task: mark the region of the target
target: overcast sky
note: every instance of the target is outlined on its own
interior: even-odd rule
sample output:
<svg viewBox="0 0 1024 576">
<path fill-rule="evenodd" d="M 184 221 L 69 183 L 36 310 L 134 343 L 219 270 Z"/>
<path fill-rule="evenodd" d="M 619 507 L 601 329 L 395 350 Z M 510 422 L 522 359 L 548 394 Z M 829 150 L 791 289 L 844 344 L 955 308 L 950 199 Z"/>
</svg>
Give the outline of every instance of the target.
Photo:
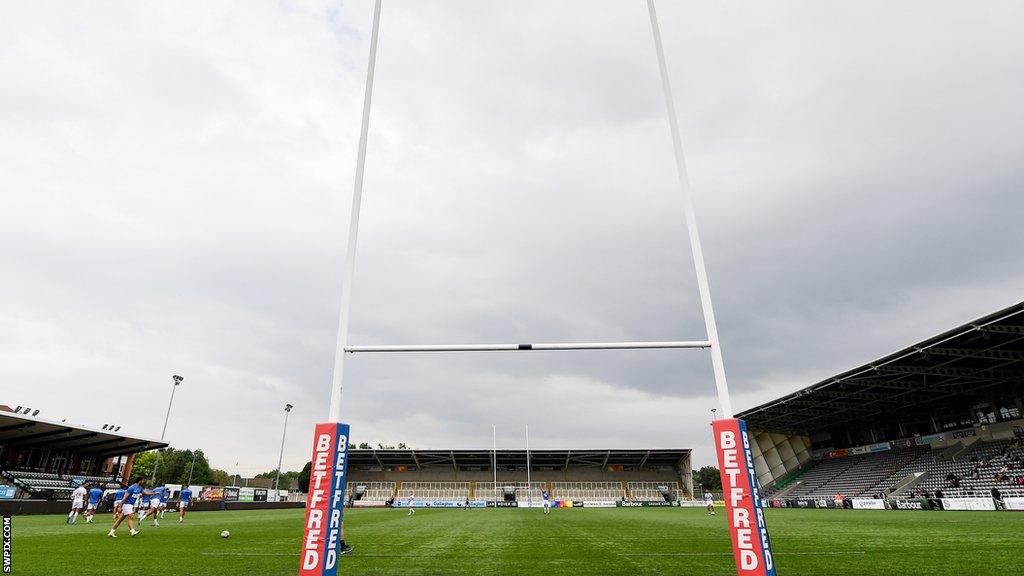
<svg viewBox="0 0 1024 576">
<path fill-rule="evenodd" d="M 0 403 L 41 408 L 41 416 L 95 426 L 113 422 L 130 434 L 159 437 L 173 374 L 183 374 L 166 437 L 176 448 L 205 448 L 215 466 L 247 474 L 275 468 L 285 402 L 293 403 L 284 466 L 297 469 L 309 458 L 311 426 L 326 419 L 371 15 L 370 0 L 347 2 L 21 2 L 5 7 L 0 33 Z M 1021 2 L 661 2 L 659 9 L 735 409 L 752 407 L 1024 298 L 1024 162 L 1024 43 Z M 352 310 L 352 344 L 699 339 L 704 336 L 646 8 L 642 1 L 385 0 Z M 535 448 L 694 447 L 696 464 L 710 463 L 708 419 L 716 400 L 706 351 L 665 351 L 379 356 L 350 357 L 342 408 L 355 442 L 407 443 L 414 448 L 486 448 L 495 424 L 500 448 L 522 447 L 526 423 Z"/>
</svg>

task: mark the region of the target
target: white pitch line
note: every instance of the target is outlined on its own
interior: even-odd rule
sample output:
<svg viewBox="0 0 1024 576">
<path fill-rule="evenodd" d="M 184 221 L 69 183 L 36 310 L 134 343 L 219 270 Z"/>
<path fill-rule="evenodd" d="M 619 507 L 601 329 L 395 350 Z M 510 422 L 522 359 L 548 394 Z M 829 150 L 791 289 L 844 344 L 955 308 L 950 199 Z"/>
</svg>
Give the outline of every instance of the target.
<svg viewBox="0 0 1024 576">
<path fill-rule="evenodd" d="M 733 552 L 679 552 L 675 553 L 622 553 L 619 555 L 628 556 L 733 556 Z M 865 555 L 866 551 L 835 551 L 831 552 L 773 552 L 772 556 L 787 555 L 824 556 L 853 555 Z"/>
</svg>

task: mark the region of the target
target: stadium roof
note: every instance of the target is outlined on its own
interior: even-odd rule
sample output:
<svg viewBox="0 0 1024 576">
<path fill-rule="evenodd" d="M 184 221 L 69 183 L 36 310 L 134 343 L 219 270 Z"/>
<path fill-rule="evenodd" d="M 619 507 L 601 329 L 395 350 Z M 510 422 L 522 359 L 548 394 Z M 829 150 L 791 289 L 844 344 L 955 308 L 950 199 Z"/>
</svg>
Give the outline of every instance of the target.
<svg viewBox="0 0 1024 576">
<path fill-rule="evenodd" d="M 585 467 L 602 468 L 612 466 L 637 467 L 659 467 L 663 466 L 680 467 L 690 455 L 690 449 L 606 449 L 602 450 L 530 450 L 531 469 L 550 468 Z M 391 468 L 400 466 L 420 468 L 438 467 L 491 469 L 495 453 L 491 450 L 469 450 L 351 449 L 349 455 L 349 465 L 362 468 L 371 467 Z M 526 450 L 496 450 L 497 468 L 526 467 Z"/>
<path fill-rule="evenodd" d="M 98 430 L 30 416 L 26 414 L 16 414 L 12 411 L 0 410 L 0 446 L 15 448 L 33 448 L 55 450 L 68 450 L 84 453 L 96 454 L 102 457 L 112 457 L 165 447 L 169 444 L 160 441 L 123 435 L 107 430 Z"/>
<path fill-rule="evenodd" d="M 976 401 L 1021 395 L 1024 384 L 1024 301 L 978 319 L 877 360 L 823 381 L 784 397 L 738 414 L 752 428 L 768 431 L 804 433 L 833 428 L 861 425 L 894 425 L 899 421 L 928 418 L 967 406 Z"/>
</svg>

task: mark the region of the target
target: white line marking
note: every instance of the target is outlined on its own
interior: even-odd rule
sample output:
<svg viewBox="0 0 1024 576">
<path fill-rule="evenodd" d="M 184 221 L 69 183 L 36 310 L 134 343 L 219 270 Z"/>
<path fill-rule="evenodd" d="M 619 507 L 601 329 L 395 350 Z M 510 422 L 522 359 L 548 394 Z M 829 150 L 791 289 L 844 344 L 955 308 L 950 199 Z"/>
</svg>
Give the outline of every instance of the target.
<svg viewBox="0 0 1024 576">
<path fill-rule="evenodd" d="M 628 556 L 733 556 L 733 552 L 672 552 L 668 553 L 624 553 L 619 555 Z M 773 552 L 772 556 L 787 555 L 825 556 L 848 555 L 862 555 L 867 553 L 864 551 L 846 551 L 824 552 L 815 552 Z"/>
</svg>

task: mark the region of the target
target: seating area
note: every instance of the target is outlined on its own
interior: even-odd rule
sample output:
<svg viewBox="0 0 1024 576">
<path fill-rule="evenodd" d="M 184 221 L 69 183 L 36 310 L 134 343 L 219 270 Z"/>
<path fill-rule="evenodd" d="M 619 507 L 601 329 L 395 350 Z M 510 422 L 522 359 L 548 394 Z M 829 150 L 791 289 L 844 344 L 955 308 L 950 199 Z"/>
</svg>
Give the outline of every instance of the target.
<svg viewBox="0 0 1024 576">
<path fill-rule="evenodd" d="M 621 483 L 617 482 L 553 482 L 552 487 L 552 498 L 559 499 L 585 501 L 598 501 L 619 500 L 625 497 L 625 492 Z"/>
<path fill-rule="evenodd" d="M 792 491 L 787 494 L 787 498 L 805 498 L 817 496 L 832 496 L 836 493 L 818 492 L 822 487 L 848 470 L 858 465 L 870 455 L 857 455 L 843 458 L 825 459 L 809 469 L 797 480 L 798 484 Z"/>
<path fill-rule="evenodd" d="M 465 500 L 469 494 L 469 482 L 403 482 L 397 496 L 398 500 L 408 498 L 411 494 L 415 495 L 416 500 Z"/>
<path fill-rule="evenodd" d="M 921 457 L 927 455 L 931 451 L 926 447 L 912 447 L 895 449 L 868 455 L 859 465 L 849 469 L 817 489 L 814 495 L 819 496 L 832 496 L 838 493 L 848 497 L 873 496 L 881 492 L 880 484 L 885 482 L 893 476 L 898 475 L 901 470 L 910 463 L 918 461 Z M 898 477 L 903 478 L 906 474 Z"/>
<path fill-rule="evenodd" d="M 991 442 L 976 442 L 970 449 L 953 459 L 940 461 L 923 461 L 909 468 L 908 473 L 917 472 L 927 472 L 927 477 L 909 490 L 905 491 L 903 495 L 919 495 L 923 492 L 932 494 L 939 489 L 946 497 L 971 496 L 988 496 L 993 488 L 997 488 L 1003 496 L 1024 496 L 1024 486 L 1021 482 L 1024 476 L 1024 448 L 1019 440 L 1002 440 Z"/>
<path fill-rule="evenodd" d="M 355 500 L 378 501 L 387 501 L 394 497 L 396 485 L 394 482 L 360 482 L 353 485 L 346 486 L 346 493 L 345 497 L 346 501 L 351 494 Z M 360 486 L 365 487 L 365 491 L 360 495 L 357 490 Z"/>
<path fill-rule="evenodd" d="M 1005 496 L 1024 496 L 1024 448 L 1019 440 L 1003 440 L 990 442 L 977 442 L 964 452 L 954 458 L 942 460 L 940 450 L 931 450 L 926 446 L 894 449 L 889 451 L 823 460 L 812 467 L 798 479 L 799 485 L 787 494 L 786 498 L 829 498 L 840 492 L 847 497 L 884 495 L 891 497 L 891 491 L 912 474 L 925 473 L 924 479 L 897 495 L 902 497 L 932 495 L 939 489 L 946 497 L 973 496 L 988 496 L 994 486 Z"/>
<path fill-rule="evenodd" d="M 633 501 L 663 501 L 666 499 L 661 488 L 667 488 L 672 501 L 679 499 L 680 490 L 678 482 L 629 482 L 628 487 L 630 495 Z"/>
<path fill-rule="evenodd" d="M 522 481 L 520 482 L 500 482 L 496 485 L 492 482 L 475 482 L 473 497 L 476 500 L 499 501 L 505 499 L 505 493 L 504 488 L 507 486 L 515 486 L 516 490 L 517 500 L 525 501 L 530 499 L 531 494 L 533 500 L 540 500 L 542 491 L 546 489 L 546 482 L 537 482 L 529 483 Z"/>
</svg>

